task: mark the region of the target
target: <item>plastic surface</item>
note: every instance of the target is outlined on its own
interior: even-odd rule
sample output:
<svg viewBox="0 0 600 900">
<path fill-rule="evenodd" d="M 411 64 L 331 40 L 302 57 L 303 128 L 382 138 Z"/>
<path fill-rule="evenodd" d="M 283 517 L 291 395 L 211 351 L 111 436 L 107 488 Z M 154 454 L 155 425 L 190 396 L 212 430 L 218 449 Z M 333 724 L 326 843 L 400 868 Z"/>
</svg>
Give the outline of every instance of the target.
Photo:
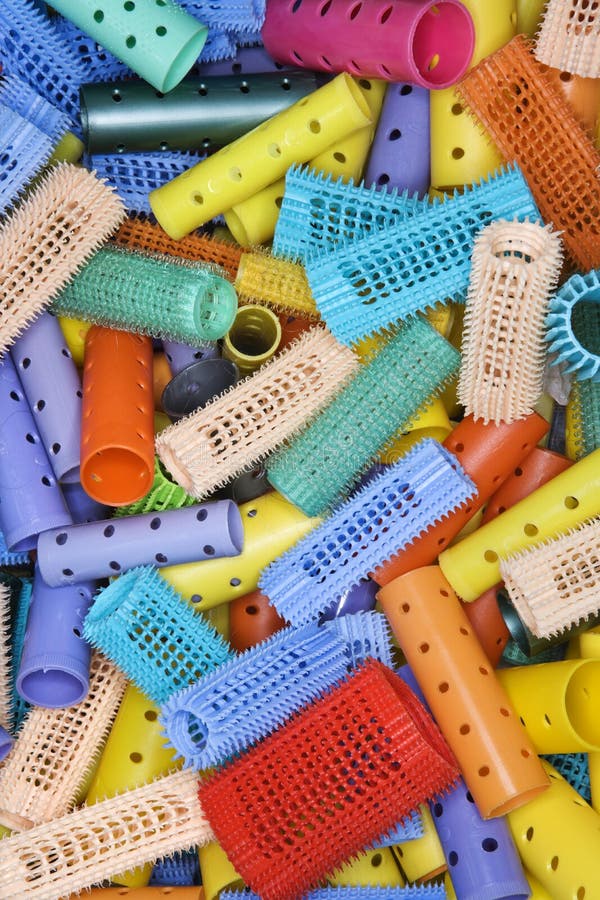
<svg viewBox="0 0 600 900">
<path fill-rule="evenodd" d="M 46 530 L 38 540 L 38 561 L 42 577 L 51 586 L 75 584 L 88 579 L 114 576 L 140 565 L 152 565 L 158 567 L 227 556 L 237 556 L 243 548 L 243 539 L 241 519 L 238 509 L 229 499 L 181 508 L 98 521 L 63 528 Z"/>
<path fill-rule="evenodd" d="M 400 83 L 388 85 L 380 117 L 371 147 L 364 177 L 365 187 L 374 185 L 379 188 L 406 190 L 411 194 L 418 193 L 421 197 L 428 191 L 430 184 L 430 131 L 429 118 L 430 92 L 424 88 Z"/>
<path fill-rule="evenodd" d="M 10 752 L 14 743 L 14 739 L 12 735 L 8 733 L 4 727 L 0 725 L 0 761 L 3 761 Z"/>
<path fill-rule="evenodd" d="M 437 565 L 417 569 L 396 579 L 381 590 L 378 597 L 396 637 L 438 723 L 457 759 L 466 783 L 484 819 L 500 816 L 528 802 L 549 786 L 529 737 L 512 709 L 508 698 L 473 632 L 458 600 Z"/>
<path fill-rule="evenodd" d="M 235 891 L 241 890 L 245 885 L 220 845 L 216 841 L 208 843 L 198 849 L 198 853 L 204 896 L 204 900 L 219 900 L 220 896 L 228 896 L 230 890 Z M 239 899 L 239 895 L 234 892 L 233 897 Z"/>
<path fill-rule="evenodd" d="M 93 154 L 169 150 L 211 150 L 230 143 L 318 88 L 316 76 L 309 73 L 296 72 L 287 74 L 270 73 L 241 76 L 236 75 L 187 78 L 168 93 L 155 92 L 149 84 L 133 80 L 88 84 L 81 88 L 81 110 L 82 126 L 88 152 Z"/>
<path fill-rule="evenodd" d="M 81 427 L 81 399 L 82 395 L 80 378 L 65 341 L 58 321 L 48 313 L 42 313 L 17 340 L 10 351 L 20 379 L 57 480 L 76 483 L 79 479 L 79 463 L 80 453 L 79 438 Z"/>
<path fill-rule="evenodd" d="M 338 138 L 370 123 L 370 110 L 359 89 L 347 75 L 340 76 L 274 117 L 258 129 L 240 138 L 197 166 L 150 195 L 152 210 L 167 234 L 176 239 L 185 235 L 205 222 L 278 179 L 292 163 L 310 159 Z M 227 152 L 227 162 L 222 161 Z"/>
<path fill-rule="evenodd" d="M 272 358 L 278 350 L 282 334 L 279 319 L 272 311 L 263 306 L 245 305 L 239 307 L 232 325 L 224 337 L 222 348 L 223 357 L 234 362 L 242 378 L 255 371 Z"/>
<path fill-rule="evenodd" d="M 328 7 L 319 6 L 316 0 L 304 0 L 301 4 L 285 5 L 269 0 L 264 24 L 261 34 L 266 50 L 279 62 L 330 72 L 346 71 L 358 76 L 375 77 L 397 82 L 407 81 L 429 89 L 448 87 L 462 77 L 471 58 L 474 44 L 474 29 L 471 17 L 462 3 L 451 0 L 416 2 L 412 0 L 398 0 L 391 6 L 383 0 L 358 6 L 347 1 Z"/>
<path fill-rule="evenodd" d="M 528 454 L 519 464 L 488 501 L 482 520 L 483 525 L 518 502 L 571 466 L 571 460 L 558 453 L 536 446 Z"/>
<path fill-rule="evenodd" d="M 209 359 L 216 359 L 219 355 L 219 347 L 216 341 L 203 343 L 196 347 L 183 343 L 162 339 L 163 349 L 168 362 L 173 377 L 193 363 Z"/>
<path fill-rule="evenodd" d="M 582 0 L 574 0 L 567 6 L 559 0 L 549 0 L 544 12 L 536 42 L 535 51 L 536 58 L 547 65 L 584 77 L 595 78 L 600 77 L 600 55 L 597 42 L 599 31 L 598 8 Z"/>
<path fill-rule="evenodd" d="M 102 9 L 94 0 L 52 0 L 52 7 L 93 37 L 101 46 L 105 47 L 159 91 L 167 92 L 175 88 L 190 69 L 201 52 L 207 37 L 207 29 L 205 25 L 185 12 L 179 5 L 169 0 L 157 4 L 149 0 L 136 0 L 133 6 L 122 4 L 110 4 Z"/>
<path fill-rule="evenodd" d="M 240 299 L 245 302 L 262 303 L 272 309 L 317 321 L 320 317 L 310 291 L 304 268 L 287 260 L 277 258 L 265 252 L 242 253 L 235 283 L 236 290 Z"/>
<path fill-rule="evenodd" d="M 14 74 L 4 71 L 0 88 L 0 103 L 8 107 L 30 122 L 40 131 L 49 137 L 52 145 L 56 145 L 61 137 L 65 138 L 69 125 L 68 117 L 39 94 L 37 90 L 29 86 L 26 81 L 19 78 Z"/>
<path fill-rule="evenodd" d="M 411 840 L 405 841 L 401 840 L 393 846 L 393 852 L 407 878 L 412 882 L 421 883 L 437 876 L 446 869 L 446 862 L 441 844 L 435 828 L 428 804 L 424 803 L 418 807 L 423 832 L 421 836 Z"/>
<path fill-rule="evenodd" d="M 167 384 L 162 394 L 161 403 L 162 408 L 172 420 L 177 420 L 193 413 L 234 386 L 238 379 L 238 369 L 235 363 L 221 358 L 203 359 L 193 363 L 175 375 Z"/>
<path fill-rule="evenodd" d="M 266 640 L 286 626 L 286 622 L 269 603 L 269 599 L 258 589 L 246 595 L 235 599 L 229 603 L 229 623 L 230 627 L 229 640 L 234 650 L 241 653 Z"/>
<path fill-rule="evenodd" d="M 128 213 L 133 214 L 150 216 L 152 212 L 148 197 L 150 191 L 157 189 L 198 163 L 199 155 L 191 152 L 175 151 L 159 151 L 142 153 L 109 155 L 97 154 L 89 158 L 88 164 L 118 192 Z"/>
<path fill-rule="evenodd" d="M 156 861 L 153 867 L 150 882 L 151 887 L 156 885 L 163 886 L 173 885 L 180 886 L 197 885 L 200 881 L 200 872 L 198 856 L 201 850 L 197 851 L 193 850 L 175 852 L 172 857 L 165 857 Z"/>
</svg>

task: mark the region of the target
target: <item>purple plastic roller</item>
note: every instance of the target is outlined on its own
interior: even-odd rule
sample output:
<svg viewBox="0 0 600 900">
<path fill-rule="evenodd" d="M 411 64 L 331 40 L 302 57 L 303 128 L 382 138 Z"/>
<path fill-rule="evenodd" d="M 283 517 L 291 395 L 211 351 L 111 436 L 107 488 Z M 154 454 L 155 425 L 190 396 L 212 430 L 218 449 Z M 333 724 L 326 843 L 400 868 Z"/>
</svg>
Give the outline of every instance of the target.
<svg viewBox="0 0 600 900">
<path fill-rule="evenodd" d="M 215 62 L 203 63 L 198 67 L 198 72 L 201 76 L 206 75 L 250 74 L 281 71 L 291 68 L 280 63 L 276 63 L 263 47 L 241 47 L 233 59 L 220 60 Z"/>
<path fill-rule="evenodd" d="M 14 739 L 0 724 L 0 762 L 5 759 L 5 758 L 11 750 L 14 743 Z"/>
<path fill-rule="evenodd" d="M 321 621 L 328 621 L 341 616 L 350 615 L 360 612 L 367 612 L 373 610 L 376 604 L 376 594 L 380 587 L 369 578 L 362 578 L 357 584 L 342 594 L 341 598 L 332 604 L 330 608 L 321 616 Z"/>
<path fill-rule="evenodd" d="M 44 582 L 36 565 L 34 581 L 21 660 L 16 682 L 17 691 L 23 699 L 34 705 L 49 708 L 63 708 L 72 706 L 82 701 L 88 693 L 91 649 L 83 637 L 83 621 L 91 604 L 95 585 L 92 581 L 62 588 L 51 588 Z"/>
<path fill-rule="evenodd" d="M 66 483 L 62 485 L 62 492 L 74 524 L 78 524 L 96 521 L 107 518 L 113 508 L 100 503 L 88 495 L 79 482 L 72 483 Z"/>
<path fill-rule="evenodd" d="M 364 178 L 365 187 L 406 189 L 410 194 L 417 193 L 422 197 L 429 190 L 430 182 L 430 95 L 427 89 L 406 84 L 390 84 L 387 89 L 379 121 L 372 144 Z"/>
<path fill-rule="evenodd" d="M 66 482 L 79 480 L 82 393 L 80 379 L 56 317 L 44 311 L 18 339 L 10 351 L 56 478 Z"/>
<path fill-rule="evenodd" d="M 193 363 L 203 360 L 216 358 L 220 355 L 217 342 L 210 342 L 197 347 L 193 347 L 187 344 L 174 341 L 163 340 L 163 348 L 173 377 Z"/>
<path fill-rule="evenodd" d="M 518 854 L 505 818 L 482 819 L 470 793 L 461 778 L 457 786 L 448 794 L 430 803 L 434 823 L 448 863 L 448 868 L 456 894 L 462 900 L 526 900 L 530 895 L 530 889 L 524 874 Z"/>
<path fill-rule="evenodd" d="M 185 508 L 112 519 L 50 530 L 41 535 L 38 542 L 38 559 L 41 575 L 48 585 L 55 587 L 113 576 L 140 565 L 152 565 L 158 568 L 195 561 L 236 556 L 241 552 L 243 544 L 242 520 L 237 506 L 228 499 L 191 506 Z"/>
<path fill-rule="evenodd" d="M 0 527 L 10 551 L 22 551 L 35 549 L 37 536 L 43 530 L 72 523 L 71 517 L 47 456 L 10 354 L 6 354 L 0 362 Z"/>
</svg>

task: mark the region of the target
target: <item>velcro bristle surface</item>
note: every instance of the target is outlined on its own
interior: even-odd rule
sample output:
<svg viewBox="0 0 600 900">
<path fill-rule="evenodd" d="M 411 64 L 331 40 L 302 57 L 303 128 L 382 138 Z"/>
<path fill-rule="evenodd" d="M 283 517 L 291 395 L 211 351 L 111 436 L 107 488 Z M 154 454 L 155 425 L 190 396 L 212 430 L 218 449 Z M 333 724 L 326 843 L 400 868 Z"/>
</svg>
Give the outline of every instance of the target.
<svg viewBox="0 0 600 900">
<path fill-rule="evenodd" d="M 363 664 L 370 657 L 378 660 L 385 665 L 392 668 L 392 654 L 391 631 L 387 618 L 381 613 L 373 611 L 365 611 L 352 614 L 338 616 L 321 627 L 333 629 L 346 644 L 348 664 L 351 668 L 355 668 Z"/>
<path fill-rule="evenodd" d="M 162 511 L 187 507 L 192 505 L 196 502 L 194 498 L 188 495 L 181 487 L 170 480 L 166 475 L 163 470 L 158 457 L 155 458 L 154 480 L 151 490 L 141 500 L 127 506 L 117 508 L 114 514 L 118 517 L 144 514 L 154 511 Z"/>
<path fill-rule="evenodd" d="M 242 254 L 235 284 L 238 294 L 243 301 L 263 303 L 279 312 L 286 313 L 317 321 L 320 317 L 311 293 L 304 268 L 300 265 L 285 259 L 279 259 L 266 252 L 249 252 Z"/>
<path fill-rule="evenodd" d="M 10 584 L 1 581 L 0 586 L 0 725 L 8 731 L 11 727 L 11 708 L 12 704 L 11 687 L 11 598 L 12 590 Z"/>
<path fill-rule="evenodd" d="M 576 459 L 582 458 L 600 447 L 600 383 L 589 380 L 575 381 L 572 385 L 569 401 L 571 408 L 571 421 L 572 437 Z"/>
<path fill-rule="evenodd" d="M 152 153 L 101 155 L 93 155 L 90 160 L 90 166 L 117 191 L 123 201 L 128 212 L 152 214 L 148 198 L 149 193 L 170 181 L 200 161 L 201 157 L 192 153 L 180 151 L 159 152 Z"/>
<path fill-rule="evenodd" d="M 10 73 L 3 72 L 0 82 L 0 102 L 27 119 L 41 131 L 50 138 L 53 144 L 69 129 L 69 117 L 42 96 L 25 81 Z"/>
<path fill-rule="evenodd" d="M 325 886 L 309 892 L 305 895 L 305 900 L 446 900 L 446 891 L 443 885 L 423 885 L 393 886 L 371 885 Z M 248 892 L 225 891 L 220 894 L 222 900 L 262 900 L 256 893 Z"/>
</svg>

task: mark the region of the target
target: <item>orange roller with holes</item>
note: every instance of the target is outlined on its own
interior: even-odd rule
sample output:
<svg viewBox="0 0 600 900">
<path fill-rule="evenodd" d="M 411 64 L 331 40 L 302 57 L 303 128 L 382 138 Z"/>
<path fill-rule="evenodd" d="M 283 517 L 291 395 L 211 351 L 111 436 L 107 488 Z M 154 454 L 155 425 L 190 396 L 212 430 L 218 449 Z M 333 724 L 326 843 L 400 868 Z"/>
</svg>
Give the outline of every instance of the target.
<svg viewBox="0 0 600 900">
<path fill-rule="evenodd" d="M 153 354 L 151 338 L 93 325 L 86 337 L 84 366 L 81 450 L 81 482 L 86 492 L 99 502 L 114 506 L 128 505 L 142 498 L 151 488 L 154 474 L 153 385 Z"/>
<path fill-rule="evenodd" d="M 246 595 L 232 600 L 229 606 L 229 619 L 230 629 L 229 640 L 232 647 L 239 652 L 243 652 L 268 638 L 286 626 L 286 620 L 282 618 L 274 607 L 270 605 L 269 598 L 263 594 L 259 589 Z"/>
</svg>

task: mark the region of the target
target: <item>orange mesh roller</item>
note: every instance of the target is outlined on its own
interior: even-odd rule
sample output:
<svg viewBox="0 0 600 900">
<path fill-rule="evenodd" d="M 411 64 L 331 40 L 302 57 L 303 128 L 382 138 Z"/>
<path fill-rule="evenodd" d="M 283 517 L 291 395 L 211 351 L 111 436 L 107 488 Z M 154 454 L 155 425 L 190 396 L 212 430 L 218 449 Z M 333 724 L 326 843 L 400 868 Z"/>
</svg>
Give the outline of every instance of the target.
<svg viewBox="0 0 600 900">
<path fill-rule="evenodd" d="M 456 88 L 463 102 L 489 133 L 508 161 L 516 160 L 526 178 L 543 219 L 563 232 L 562 237 L 568 254 L 580 269 L 586 271 L 600 266 L 600 156 L 559 89 L 554 86 L 544 67 L 531 53 L 531 43 L 522 35 L 518 35 L 509 43 L 475 67 Z"/>
<path fill-rule="evenodd" d="M 152 369 L 153 355 L 151 338 L 93 325 L 87 334 L 84 365 L 81 450 L 81 483 L 88 494 L 100 502 L 114 506 L 126 505 L 142 498 L 151 488 L 154 476 L 153 387 Z"/>
<path fill-rule="evenodd" d="M 538 414 L 534 413 L 510 424 L 483 424 L 482 420 L 475 421 L 472 416 L 466 416 L 444 442 L 444 446 L 456 455 L 464 471 L 474 481 L 479 495 L 429 529 L 417 540 L 402 550 L 374 572 L 372 577 L 381 585 L 385 585 L 393 579 L 415 568 L 431 564 L 482 506 L 491 495 L 506 479 L 535 446 L 548 430 L 548 423 Z"/>
<path fill-rule="evenodd" d="M 548 787 L 549 783 L 531 742 L 512 707 L 467 619 L 459 601 L 437 565 L 415 570 L 397 579 L 379 592 L 378 596 L 395 635 L 420 686 L 435 718 L 457 759 L 466 783 L 483 818 L 503 815 L 527 803 Z"/>
<path fill-rule="evenodd" d="M 232 600 L 229 606 L 229 622 L 230 628 L 229 641 L 233 649 L 239 652 L 243 652 L 261 642 L 285 627 L 286 622 L 269 602 L 269 598 L 258 589 L 246 595 Z"/>
<path fill-rule="evenodd" d="M 193 233 L 177 241 L 170 238 L 159 225 L 140 217 L 126 219 L 115 234 L 113 239 L 116 243 L 129 249 L 180 257 L 185 259 L 215 263 L 225 269 L 233 279 L 236 276 L 242 251 L 236 244 L 220 241 L 208 236 Z"/>
</svg>

